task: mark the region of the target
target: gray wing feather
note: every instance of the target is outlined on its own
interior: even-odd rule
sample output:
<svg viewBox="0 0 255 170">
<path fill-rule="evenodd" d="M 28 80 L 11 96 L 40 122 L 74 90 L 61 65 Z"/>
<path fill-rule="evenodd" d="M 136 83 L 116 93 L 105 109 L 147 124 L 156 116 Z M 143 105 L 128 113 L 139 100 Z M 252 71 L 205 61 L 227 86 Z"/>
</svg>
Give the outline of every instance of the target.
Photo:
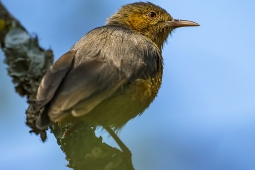
<svg viewBox="0 0 255 170">
<path fill-rule="evenodd" d="M 38 89 L 37 96 L 36 101 L 37 99 L 36 106 L 36 110 L 38 110 L 48 103 L 53 97 L 55 93 L 62 81 L 65 76 L 68 72 L 72 65 L 73 64 L 74 54 L 73 52 L 68 52 L 63 55 L 53 64 L 45 75 L 40 84 Z"/>
<path fill-rule="evenodd" d="M 68 110 L 72 108 L 82 100 L 88 100 L 86 109 L 84 107 L 84 114 L 85 114 L 95 107 L 98 103 L 106 98 L 110 95 L 116 91 L 110 90 L 108 91 L 110 88 L 115 86 L 117 81 L 123 80 L 124 75 L 120 74 L 109 74 L 109 73 L 113 73 L 117 72 L 116 68 L 112 67 L 104 62 L 98 61 L 94 59 L 94 60 L 87 61 L 81 64 L 69 72 L 70 73 L 66 76 L 52 102 L 51 103 L 49 115 L 52 120 L 56 120 L 63 114 Z M 100 97 L 93 98 L 96 94 L 100 94 L 101 93 Z M 103 93 L 107 88 L 108 93 Z M 107 70 L 109 75 L 104 74 Z M 123 81 L 120 82 L 124 83 Z"/>
</svg>

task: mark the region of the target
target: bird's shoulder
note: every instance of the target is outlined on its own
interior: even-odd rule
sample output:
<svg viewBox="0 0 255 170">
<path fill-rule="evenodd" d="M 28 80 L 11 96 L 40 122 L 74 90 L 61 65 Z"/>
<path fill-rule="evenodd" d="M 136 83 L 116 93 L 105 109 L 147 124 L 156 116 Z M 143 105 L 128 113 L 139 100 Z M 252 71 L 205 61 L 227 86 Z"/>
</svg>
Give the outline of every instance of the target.
<svg viewBox="0 0 255 170">
<path fill-rule="evenodd" d="M 156 45 L 155 43 L 154 43 L 148 38 L 139 33 L 127 28 L 122 26 L 112 25 L 104 25 L 106 26 L 98 27 L 90 31 L 79 40 L 72 48 L 72 50 L 80 49 L 81 45 L 83 47 L 88 45 L 89 46 L 97 44 L 98 45 L 105 45 L 112 46 L 116 45 L 116 47 L 119 47 L 119 45 L 125 45 L 122 43 L 127 43 L 125 47 L 131 47 L 138 46 L 142 49 L 143 48 L 149 48 L 156 51 L 160 51 Z"/>
<path fill-rule="evenodd" d="M 84 36 L 72 47 L 70 51 L 75 51 L 76 55 L 74 63 L 74 67 L 88 60 L 95 59 L 101 61 L 107 62 L 112 65 L 116 67 L 122 71 L 127 72 L 134 70 L 137 67 L 141 68 L 142 66 L 145 70 L 144 71 L 150 76 L 154 76 L 156 72 L 160 69 L 160 65 L 162 65 L 162 60 L 161 52 L 158 48 L 154 43 L 144 36 L 127 28 L 119 26 L 111 25 L 107 25 L 93 29 Z"/>
</svg>

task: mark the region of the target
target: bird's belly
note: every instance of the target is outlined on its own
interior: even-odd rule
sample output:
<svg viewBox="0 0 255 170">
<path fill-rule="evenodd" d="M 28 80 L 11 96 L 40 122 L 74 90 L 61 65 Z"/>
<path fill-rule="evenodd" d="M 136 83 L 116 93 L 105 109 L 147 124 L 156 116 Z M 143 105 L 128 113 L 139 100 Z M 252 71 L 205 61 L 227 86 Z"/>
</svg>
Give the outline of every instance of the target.
<svg viewBox="0 0 255 170">
<path fill-rule="evenodd" d="M 161 83 L 161 77 L 159 78 L 152 78 L 145 80 L 139 79 L 131 83 L 120 89 L 107 99 L 103 101 L 97 106 L 89 113 L 87 115 L 83 116 L 83 120 L 87 122 L 87 121 L 91 121 L 97 124 L 101 125 L 110 126 L 117 129 L 121 127 L 125 124 L 131 119 L 142 113 L 145 109 L 149 107 L 149 106 L 156 96 L 160 87 Z"/>
</svg>

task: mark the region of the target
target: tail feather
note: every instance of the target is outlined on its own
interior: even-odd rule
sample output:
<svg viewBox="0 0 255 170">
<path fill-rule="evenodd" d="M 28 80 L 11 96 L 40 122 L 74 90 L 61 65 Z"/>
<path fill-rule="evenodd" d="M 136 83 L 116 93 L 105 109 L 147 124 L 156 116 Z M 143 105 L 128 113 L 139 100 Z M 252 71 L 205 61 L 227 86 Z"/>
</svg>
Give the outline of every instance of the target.
<svg viewBox="0 0 255 170">
<path fill-rule="evenodd" d="M 44 108 L 43 112 L 40 113 L 36 121 L 36 127 L 39 129 L 44 130 L 42 129 L 47 129 L 47 128 L 51 123 L 51 121 L 48 115 L 48 109 L 46 108 Z"/>
</svg>

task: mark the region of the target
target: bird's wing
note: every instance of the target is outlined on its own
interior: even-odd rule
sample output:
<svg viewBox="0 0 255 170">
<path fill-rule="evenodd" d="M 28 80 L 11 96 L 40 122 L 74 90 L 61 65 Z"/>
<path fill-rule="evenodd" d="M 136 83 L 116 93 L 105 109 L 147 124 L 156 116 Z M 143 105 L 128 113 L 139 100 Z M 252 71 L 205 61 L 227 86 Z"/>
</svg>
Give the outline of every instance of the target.
<svg viewBox="0 0 255 170">
<path fill-rule="evenodd" d="M 120 86 L 125 84 L 128 80 L 123 73 L 117 73 L 118 71 L 116 68 L 104 62 L 95 59 L 88 61 L 84 62 L 75 68 L 67 75 L 62 83 L 60 88 L 53 100 L 50 107 L 49 114 L 51 120 L 57 120 L 64 116 L 65 112 L 70 109 L 71 113 L 75 116 L 80 116 L 87 113 L 103 100 L 113 94 Z M 82 104 L 82 108 L 78 103 L 83 100 L 87 100 L 87 102 Z"/>
<path fill-rule="evenodd" d="M 70 111 L 75 116 L 80 116 L 86 114 L 102 101 L 112 95 L 116 90 L 137 78 L 146 78 L 153 77 L 156 73 L 158 69 L 160 54 L 159 50 L 150 42 L 141 36 L 130 31 L 121 29 L 117 27 L 115 28 L 104 27 L 93 30 L 76 43 L 71 50 L 71 53 L 75 52 L 74 66 L 68 73 L 62 81 L 59 87 L 51 101 L 49 109 L 49 115 L 52 121 L 58 120 L 68 112 L 65 111 Z M 82 100 L 82 105 L 80 104 Z"/>
<path fill-rule="evenodd" d="M 36 103 L 36 110 L 38 110 L 40 109 L 48 103 L 53 97 L 56 91 L 61 83 L 63 79 L 66 75 L 70 69 L 73 64 L 74 56 L 75 56 L 73 52 L 67 52 L 58 59 L 50 68 L 43 78 L 39 86 L 37 94 Z"/>
</svg>

